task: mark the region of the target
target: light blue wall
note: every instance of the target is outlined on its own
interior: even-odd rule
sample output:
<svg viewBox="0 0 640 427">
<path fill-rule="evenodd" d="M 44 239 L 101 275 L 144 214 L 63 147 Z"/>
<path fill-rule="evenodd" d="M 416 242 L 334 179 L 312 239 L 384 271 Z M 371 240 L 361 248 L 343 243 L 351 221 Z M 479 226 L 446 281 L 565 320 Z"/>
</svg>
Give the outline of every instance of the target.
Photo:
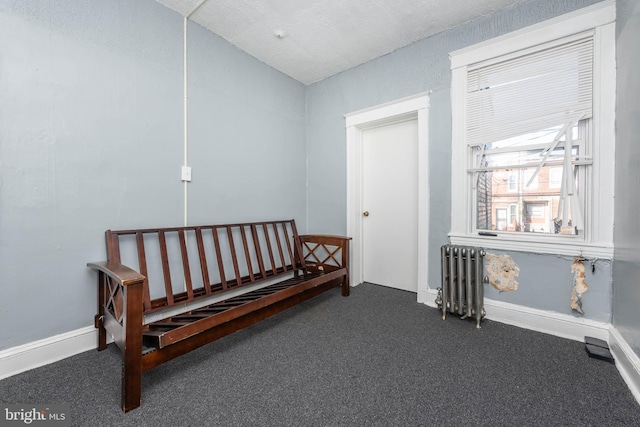
<svg viewBox="0 0 640 427">
<path fill-rule="evenodd" d="M 640 189 L 640 81 L 639 77 L 640 61 L 640 0 L 619 0 L 617 4 L 617 101 L 616 124 L 616 169 L 615 228 L 614 238 L 615 250 L 613 274 L 613 324 L 633 349 L 640 356 Z"/>
<path fill-rule="evenodd" d="M 30 0 L 0 0 L 0 325 L 0 350 L 90 325 L 95 311 L 95 275 L 84 267 L 85 262 L 104 259 L 103 231 L 108 229 L 182 224 L 183 184 L 178 180 L 182 159 L 182 18 L 152 0 Z M 346 146 L 343 114 L 431 89 L 429 165 L 430 182 L 430 238 L 429 281 L 434 288 L 439 280 L 439 246 L 446 241 L 450 223 L 451 102 L 448 52 L 592 4 L 595 0 L 529 1 L 434 36 L 306 88 L 193 24 L 189 30 L 189 163 L 193 168 L 193 181 L 189 185 L 189 223 L 203 223 L 270 218 L 295 218 L 301 230 L 334 233 L 346 232 Z M 621 263 L 600 263 L 596 275 L 586 277 L 591 289 L 583 298 L 588 319 L 611 320 L 611 276 L 615 276 L 615 322 L 637 348 L 639 342 L 634 300 L 638 274 L 638 233 L 623 235 L 616 226 Z M 500 294 L 488 288 L 490 298 L 569 314 L 570 260 L 553 256 L 511 253 L 521 267 L 519 292 Z M 637 84 L 633 72 L 637 54 L 620 63 L 619 79 L 626 78 L 627 96 L 619 97 L 619 107 L 628 108 L 628 114 L 618 118 L 619 159 L 629 160 L 623 174 L 637 177 L 638 144 L 623 141 L 637 141 Z M 638 52 L 637 0 L 620 2 L 635 15 L 619 33 L 619 42 Z M 617 200 L 617 208 L 637 212 L 637 201 Z M 615 219 L 637 232 L 637 224 L 629 213 Z M 637 181 L 622 188 L 637 195 Z"/>
<path fill-rule="evenodd" d="M 439 247 L 448 241 L 450 226 L 451 127 L 450 70 L 449 52 L 596 3 L 592 0 L 527 0 L 520 4 L 419 41 L 385 56 L 312 85 L 307 90 L 308 211 L 308 228 L 338 233 L 346 233 L 346 143 L 344 114 L 422 92 L 431 90 L 429 141 L 430 218 L 429 233 L 429 283 L 432 288 L 438 287 L 440 279 Z M 570 308 L 570 259 L 552 256 L 511 253 L 520 266 L 520 289 L 516 292 L 499 294 L 488 287 L 488 296 L 499 300 L 572 315 Z M 600 263 L 595 275 L 588 273 L 586 280 L 590 287 L 583 300 L 587 318 L 607 322 L 611 321 L 611 263 Z M 544 271 L 544 280 L 540 280 L 540 273 Z"/>
<path fill-rule="evenodd" d="M 298 226 L 302 231 L 306 226 L 305 217 L 306 168 L 305 163 L 305 86 L 232 46 L 216 35 L 197 25 L 192 25 L 189 35 L 189 163 L 193 169 L 193 180 L 189 185 L 189 223 L 221 223 L 251 220 L 284 219 L 295 218 Z"/>
<path fill-rule="evenodd" d="M 0 350 L 91 325 L 96 306 L 95 274 L 85 267 L 86 262 L 105 259 L 103 232 L 108 229 L 181 225 L 183 221 L 183 185 L 180 179 L 183 133 L 182 17 L 152 0 L 38 0 L 24 1 L 0 0 L 0 292 Z M 190 163 L 193 168 L 193 182 L 189 184 L 189 223 L 203 223 L 248 219 L 294 218 L 305 228 L 304 112 L 305 86 L 276 71 L 195 25 L 190 25 Z"/>
</svg>

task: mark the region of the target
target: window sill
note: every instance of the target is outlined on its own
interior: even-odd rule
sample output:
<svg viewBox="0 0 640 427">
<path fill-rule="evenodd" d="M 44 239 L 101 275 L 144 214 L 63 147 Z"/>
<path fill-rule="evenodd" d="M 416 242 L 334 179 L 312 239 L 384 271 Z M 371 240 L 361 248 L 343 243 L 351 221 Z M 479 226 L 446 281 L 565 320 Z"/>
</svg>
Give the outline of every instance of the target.
<svg viewBox="0 0 640 427">
<path fill-rule="evenodd" d="M 549 241 L 543 241 L 538 237 L 535 241 L 528 236 L 513 236 L 501 234 L 497 236 L 486 236 L 451 233 L 449 235 L 452 244 L 482 247 L 488 249 L 546 254 L 573 256 L 581 256 L 589 258 L 596 258 L 613 259 L 613 245 L 609 243 L 603 244 L 587 243 L 583 241 L 577 241 L 571 238 L 553 237 L 549 237 Z"/>
</svg>

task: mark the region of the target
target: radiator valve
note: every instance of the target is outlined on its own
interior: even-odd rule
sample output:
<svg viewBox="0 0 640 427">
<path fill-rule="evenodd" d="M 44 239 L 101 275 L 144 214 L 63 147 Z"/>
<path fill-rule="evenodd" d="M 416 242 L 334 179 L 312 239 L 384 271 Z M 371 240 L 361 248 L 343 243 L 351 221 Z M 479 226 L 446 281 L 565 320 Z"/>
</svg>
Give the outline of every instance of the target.
<svg viewBox="0 0 640 427">
<path fill-rule="evenodd" d="M 440 310 L 442 310 L 442 288 L 438 287 L 437 290 L 437 296 L 435 302 Z"/>
</svg>

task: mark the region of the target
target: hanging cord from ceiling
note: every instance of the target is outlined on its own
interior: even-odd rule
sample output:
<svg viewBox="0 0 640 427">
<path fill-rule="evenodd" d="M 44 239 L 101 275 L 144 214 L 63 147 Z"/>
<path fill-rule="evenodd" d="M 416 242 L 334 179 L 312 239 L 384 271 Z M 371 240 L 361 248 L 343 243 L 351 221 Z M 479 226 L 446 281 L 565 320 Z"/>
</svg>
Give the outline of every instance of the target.
<svg viewBox="0 0 640 427">
<path fill-rule="evenodd" d="M 203 5 L 209 0 L 202 0 L 186 15 L 184 15 L 183 24 L 183 166 L 188 168 L 188 86 L 187 49 L 188 45 L 187 41 L 188 25 L 189 18 Z M 184 226 L 188 226 L 188 181 L 183 179 L 183 208 Z"/>
</svg>

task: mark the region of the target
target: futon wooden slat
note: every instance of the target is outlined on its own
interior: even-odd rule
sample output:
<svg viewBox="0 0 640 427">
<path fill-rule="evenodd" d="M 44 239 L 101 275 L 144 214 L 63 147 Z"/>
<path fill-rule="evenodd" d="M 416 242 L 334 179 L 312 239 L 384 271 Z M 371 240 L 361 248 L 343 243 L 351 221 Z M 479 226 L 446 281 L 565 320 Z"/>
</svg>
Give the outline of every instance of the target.
<svg viewBox="0 0 640 427">
<path fill-rule="evenodd" d="M 138 260 L 140 272 L 145 278 L 143 285 L 143 297 L 144 307 L 145 311 L 151 309 L 150 291 L 149 291 L 147 266 L 146 259 L 144 243 L 144 239 L 142 233 L 138 232 L 136 235 L 136 240 L 138 256 Z"/>
<path fill-rule="evenodd" d="M 204 308 L 198 309 L 193 311 L 194 314 L 206 314 L 211 315 L 211 313 L 213 313 L 223 311 L 230 307 L 226 306 L 221 306 L 219 307 L 214 307 Z"/>
<path fill-rule="evenodd" d="M 274 233 L 276 238 L 278 251 L 280 256 L 281 262 L 282 267 L 284 271 L 287 271 L 287 264 L 284 257 L 284 253 L 281 242 L 280 235 L 277 225 L 278 224 L 273 224 Z"/>
<path fill-rule="evenodd" d="M 158 321 L 160 322 L 156 322 L 149 324 L 150 329 L 151 328 L 167 328 L 172 329 L 184 326 L 189 324 L 192 322 L 186 321 Z"/>
<path fill-rule="evenodd" d="M 159 231 L 158 233 L 161 258 L 164 281 L 167 305 L 174 305 L 174 299 L 172 283 L 167 251 L 166 240 L 164 231 Z"/>
<path fill-rule="evenodd" d="M 188 296 L 187 301 L 193 301 L 194 297 L 193 288 L 188 257 L 186 244 L 185 233 L 183 229 L 178 231 L 180 246 L 181 254 L 185 284 L 186 291 Z"/>
<path fill-rule="evenodd" d="M 254 248 L 257 258 L 260 275 L 263 280 L 266 276 L 265 268 L 261 249 L 258 235 L 256 227 L 254 223 L 251 228 L 252 239 L 254 243 Z"/>
<path fill-rule="evenodd" d="M 299 238 L 293 239 L 294 250 L 294 254 L 295 261 L 292 257 L 292 264 L 301 266 L 304 273 L 306 273 L 306 269 L 304 259 L 302 247 Z M 299 236 L 294 222 L 291 222 L 291 226 L 292 232 L 294 236 Z"/>
<path fill-rule="evenodd" d="M 286 223 L 282 222 L 282 226 L 285 239 L 286 245 L 291 263 L 295 270 L 296 263 L 294 255 L 292 251 L 289 234 L 288 232 Z"/>
<path fill-rule="evenodd" d="M 232 227 L 227 226 L 227 232 L 233 264 L 235 275 L 236 286 L 241 284 L 241 276 L 239 268 L 237 255 L 234 242 Z"/>
<path fill-rule="evenodd" d="M 273 252 L 269 235 L 268 226 L 267 224 L 262 224 L 263 229 L 265 237 L 265 240 L 268 252 L 271 268 L 273 275 L 277 274 L 277 267 L 275 263 Z"/>
<path fill-rule="evenodd" d="M 196 237 L 198 250 L 199 260 L 201 268 L 201 272 L 203 281 L 204 293 L 209 294 L 211 293 L 211 289 L 207 263 L 206 255 L 204 247 L 202 231 L 201 227 L 196 227 L 195 234 L 196 232 Z"/>
<path fill-rule="evenodd" d="M 121 261 L 120 258 L 119 237 L 118 234 L 112 233 L 109 231 L 107 231 L 107 246 L 108 256 L 111 261 L 119 263 Z"/>
<path fill-rule="evenodd" d="M 222 289 L 227 291 L 228 286 L 226 281 L 224 268 L 223 261 L 221 253 L 220 244 L 218 234 L 217 227 L 212 227 L 211 229 L 214 242 L 216 255 L 221 283 Z"/>
<path fill-rule="evenodd" d="M 245 257 L 247 269 L 248 270 L 249 278 L 251 283 L 255 283 L 255 279 L 249 251 L 246 234 L 244 226 L 241 226 L 240 229 Z"/>
</svg>

